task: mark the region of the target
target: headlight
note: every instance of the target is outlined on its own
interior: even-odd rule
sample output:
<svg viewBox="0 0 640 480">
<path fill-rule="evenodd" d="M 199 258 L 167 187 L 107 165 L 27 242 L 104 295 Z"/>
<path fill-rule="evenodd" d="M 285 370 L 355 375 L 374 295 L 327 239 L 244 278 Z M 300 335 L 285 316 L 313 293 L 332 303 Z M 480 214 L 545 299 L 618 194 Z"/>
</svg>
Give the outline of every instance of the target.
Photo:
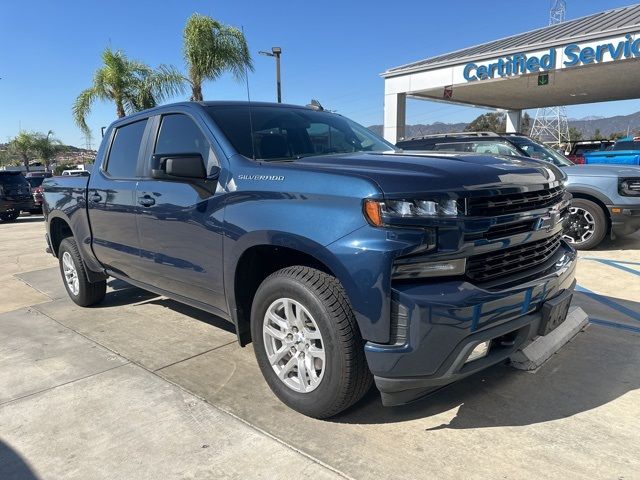
<svg viewBox="0 0 640 480">
<path fill-rule="evenodd" d="M 383 226 L 383 217 L 406 218 L 428 218 L 441 217 L 450 218 L 455 217 L 464 213 L 459 207 L 457 200 L 453 199 L 426 200 L 420 199 L 414 200 L 390 200 L 386 201 L 370 200 L 365 200 L 364 205 L 364 214 L 368 221 L 375 226 Z"/>
<path fill-rule="evenodd" d="M 618 190 L 620 195 L 627 196 L 640 196 L 640 178 L 625 178 L 623 179 L 619 179 Z"/>
</svg>

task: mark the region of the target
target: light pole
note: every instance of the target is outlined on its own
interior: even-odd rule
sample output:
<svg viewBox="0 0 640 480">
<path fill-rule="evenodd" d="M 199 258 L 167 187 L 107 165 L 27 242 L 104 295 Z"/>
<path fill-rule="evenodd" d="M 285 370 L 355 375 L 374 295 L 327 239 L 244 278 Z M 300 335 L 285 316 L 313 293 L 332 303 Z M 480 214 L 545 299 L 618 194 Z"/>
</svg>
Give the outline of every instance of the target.
<svg viewBox="0 0 640 480">
<path fill-rule="evenodd" d="M 272 47 L 271 52 L 263 51 L 259 51 L 259 54 L 272 57 L 275 57 L 276 61 L 276 73 L 277 95 L 277 102 L 280 103 L 282 102 L 281 93 L 281 82 L 280 63 L 280 59 L 282 51 L 280 47 Z"/>
</svg>

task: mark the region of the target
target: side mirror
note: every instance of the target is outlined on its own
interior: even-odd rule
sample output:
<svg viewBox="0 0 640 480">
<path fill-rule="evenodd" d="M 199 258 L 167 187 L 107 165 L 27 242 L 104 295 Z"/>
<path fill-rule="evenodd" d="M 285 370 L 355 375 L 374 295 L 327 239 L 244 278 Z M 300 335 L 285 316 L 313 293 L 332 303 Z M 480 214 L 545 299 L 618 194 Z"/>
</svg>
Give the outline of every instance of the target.
<svg viewBox="0 0 640 480">
<path fill-rule="evenodd" d="M 188 154 L 161 154 L 153 155 L 152 160 L 152 165 L 151 176 L 155 179 L 173 180 L 186 179 L 203 180 L 208 178 L 203 158 L 200 153 L 190 153 Z"/>
</svg>

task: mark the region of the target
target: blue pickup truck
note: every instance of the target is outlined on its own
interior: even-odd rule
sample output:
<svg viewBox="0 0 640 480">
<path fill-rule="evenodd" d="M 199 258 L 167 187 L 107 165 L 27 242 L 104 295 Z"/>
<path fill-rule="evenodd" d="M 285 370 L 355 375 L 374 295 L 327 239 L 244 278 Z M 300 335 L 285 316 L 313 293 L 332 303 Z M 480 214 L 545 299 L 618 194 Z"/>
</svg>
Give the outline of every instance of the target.
<svg viewBox="0 0 640 480">
<path fill-rule="evenodd" d="M 615 142 L 613 146 L 605 150 L 598 150 L 584 153 L 585 164 L 614 164 L 631 165 L 640 166 L 640 138 L 624 138 Z"/>
<path fill-rule="evenodd" d="M 81 307 L 101 302 L 110 276 L 217 315 L 233 323 L 241 346 L 253 342 L 257 362 L 270 388 L 287 405 L 307 415 L 322 419 L 336 414 L 358 401 L 375 381 L 385 405 L 399 405 L 501 361 L 535 336 L 547 334 L 565 319 L 573 291 L 576 253 L 561 237 L 570 202 L 561 170 L 545 162 L 484 155 L 435 154 L 418 156 L 402 152 L 356 123 L 317 107 L 238 102 L 188 102 L 155 108 L 116 121 L 105 133 L 91 177 L 58 177 L 45 181 L 44 202 L 48 248 L 59 260 L 61 275 L 70 298 Z"/>
</svg>

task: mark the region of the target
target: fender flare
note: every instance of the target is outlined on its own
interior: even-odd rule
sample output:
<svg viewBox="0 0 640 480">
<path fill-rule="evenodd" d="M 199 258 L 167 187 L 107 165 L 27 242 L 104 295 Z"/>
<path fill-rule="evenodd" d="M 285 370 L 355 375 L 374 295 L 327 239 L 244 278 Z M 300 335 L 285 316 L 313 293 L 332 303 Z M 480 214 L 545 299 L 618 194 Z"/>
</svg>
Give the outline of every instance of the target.
<svg viewBox="0 0 640 480">
<path fill-rule="evenodd" d="M 53 248 L 53 240 L 50 227 L 53 220 L 59 219 L 65 222 L 71 231 L 73 237 L 77 242 L 80 255 L 85 265 L 88 278 L 91 283 L 106 279 L 107 277 L 102 266 L 94 256 L 92 252 L 90 243 L 86 243 L 79 238 L 70 217 L 63 210 L 53 210 L 47 215 L 46 224 L 46 232 Z M 57 258 L 57 253 L 52 249 L 52 254 Z"/>
<path fill-rule="evenodd" d="M 308 238 L 289 232 L 283 231 L 263 230 L 250 232 L 233 241 L 229 240 L 225 243 L 224 262 L 224 284 L 228 305 L 234 323 L 239 329 L 239 322 L 235 288 L 235 280 L 238 264 L 243 255 L 252 247 L 263 246 L 284 247 L 298 251 L 311 257 L 326 267 L 332 275 L 340 281 L 347 293 L 353 288 L 353 280 L 345 268 L 331 252 L 324 246 Z M 238 331 L 239 339 L 242 332 Z M 228 245 L 232 246 L 227 250 Z"/>
<path fill-rule="evenodd" d="M 574 194 L 574 193 L 586 195 L 594 197 L 605 205 L 610 205 L 614 203 L 610 198 L 601 192 L 587 186 L 578 185 L 574 186 L 570 185 L 566 188 L 568 192 Z"/>
</svg>

